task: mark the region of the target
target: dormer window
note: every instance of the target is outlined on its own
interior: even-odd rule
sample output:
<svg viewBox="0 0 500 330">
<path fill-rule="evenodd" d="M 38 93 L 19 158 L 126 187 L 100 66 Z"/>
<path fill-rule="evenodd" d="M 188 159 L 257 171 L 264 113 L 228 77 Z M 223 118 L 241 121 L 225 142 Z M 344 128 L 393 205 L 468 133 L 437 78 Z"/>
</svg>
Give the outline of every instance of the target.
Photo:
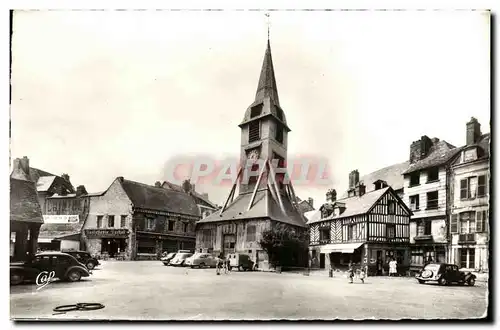
<svg viewBox="0 0 500 330">
<path fill-rule="evenodd" d="M 251 118 L 254 118 L 262 114 L 263 104 L 261 103 L 251 108 Z"/>
<path fill-rule="evenodd" d="M 476 160 L 478 157 L 477 152 L 477 148 L 473 148 L 464 151 L 464 162 L 468 162 Z"/>
<path fill-rule="evenodd" d="M 250 122 L 249 127 L 249 143 L 251 143 L 260 140 L 260 121 L 252 121 L 254 122 Z"/>
</svg>

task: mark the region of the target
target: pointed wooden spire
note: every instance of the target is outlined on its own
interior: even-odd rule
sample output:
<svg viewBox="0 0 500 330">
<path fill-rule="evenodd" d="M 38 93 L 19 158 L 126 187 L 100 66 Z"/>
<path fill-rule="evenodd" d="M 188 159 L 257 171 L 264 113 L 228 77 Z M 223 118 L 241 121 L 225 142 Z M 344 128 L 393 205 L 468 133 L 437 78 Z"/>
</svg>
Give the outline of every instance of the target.
<svg viewBox="0 0 500 330">
<path fill-rule="evenodd" d="M 255 101 L 262 101 L 265 97 L 269 97 L 273 100 L 275 104 L 279 106 L 279 100 L 274 70 L 272 59 L 270 43 L 269 38 L 267 41 L 267 46 L 262 67 L 259 80 Z"/>
</svg>

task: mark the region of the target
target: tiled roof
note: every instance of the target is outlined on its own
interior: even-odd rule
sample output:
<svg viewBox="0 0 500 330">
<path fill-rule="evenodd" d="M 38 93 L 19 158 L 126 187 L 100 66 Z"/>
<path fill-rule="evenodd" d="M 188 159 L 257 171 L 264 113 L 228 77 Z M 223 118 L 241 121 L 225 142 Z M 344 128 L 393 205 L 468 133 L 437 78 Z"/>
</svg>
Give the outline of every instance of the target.
<svg viewBox="0 0 500 330">
<path fill-rule="evenodd" d="M 40 231 L 39 238 L 49 238 L 53 239 L 73 234 L 79 234 L 83 226 L 83 221 L 78 223 L 46 223 L 41 226 Z"/>
<path fill-rule="evenodd" d="M 43 223 L 42 211 L 38 200 L 36 188 L 34 182 L 10 178 L 10 221 L 18 221 L 38 223 Z"/>
<path fill-rule="evenodd" d="M 439 166 L 445 164 L 453 158 L 456 154 L 462 150 L 462 148 L 457 148 L 445 141 L 439 141 L 434 143 L 430 149 L 428 154 L 425 158 L 410 165 L 408 169 L 402 173 L 407 174 L 411 173 L 415 171 L 427 169 L 432 167 Z"/>
<path fill-rule="evenodd" d="M 31 167 L 29 168 L 30 174 L 29 172 L 32 181 L 37 182 L 40 177 L 49 176 L 57 176 L 53 174 L 36 168 Z"/>
<path fill-rule="evenodd" d="M 257 90 L 256 94 L 255 101 L 262 101 L 266 97 L 270 97 L 278 107 L 280 105 L 279 100 L 276 81 L 275 76 L 269 39 L 267 45 L 267 46 L 262 67 Z"/>
<path fill-rule="evenodd" d="M 44 192 L 49 190 L 53 183 L 56 178 L 56 176 L 42 176 L 36 181 L 37 191 L 39 191 Z"/>
<path fill-rule="evenodd" d="M 197 204 L 205 204 L 205 205 L 215 209 L 217 208 L 217 206 L 209 200 L 207 199 L 202 195 L 194 191 L 195 192 L 191 192 L 191 193 Z M 184 192 L 183 188 L 180 186 L 167 181 L 163 181 L 162 187 L 180 192 Z"/>
<path fill-rule="evenodd" d="M 235 200 L 222 212 L 218 211 L 203 219 L 202 219 L 197 223 L 206 223 L 239 220 L 255 218 L 267 218 L 284 223 L 290 224 L 296 226 L 305 227 L 307 219 L 303 216 L 293 207 L 291 203 L 286 197 L 282 196 L 283 205 L 286 211 L 286 215 L 282 212 L 278 202 L 274 200 L 269 190 L 268 189 L 264 189 L 257 192 L 252 207 L 248 211 L 248 206 L 252 196 L 252 193 L 244 194 L 237 196 Z"/>
<path fill-rule="evenodd" d="M 325 219 L 321 219 L 321 214 L 319 214 L 319 219 L 317 214 L 313 214 L 308 224 L 310 224 L 321 221 L 328 220 L 344 218 L 362 214 L 367 213 L 372 207 L 391 187 L 387 187 L 381 189 L 369 192 L 361 196 L 362 197 L 357 196 L 338 200 L 333 203 L 340 202 L 345 204 L 345 210 L 341 215 L 337 212 Z"/>
<path fill-rule="evenodd" d="M 374 181 L 375 183 L 378 179 L 384 181 L 395 190 L 403 189 L 404 185 L 404 178 L 402 174 L 408 167 L 410 163 L 407 160 L 406 162 L 398 163 L 378 170 L 363 176 L 360 178 L 360 182 L 364 183 L 366 187 L 365 193 L 376 190 L 375 189 Z M 343 194 L 342 198 L 347 198 L 348 196 L 347 192 Z"/>
<path fill-rule="evenodd" d="M 199 217 L 200 216 L 198 207 L 191 196 L 185 193 L 171 190 L 160 187 L 156 187 L 124 179 L 120 181 L 123 188 L 135 207 L 144 209 L 161 211 L 181 214 Z"/>
</svg>

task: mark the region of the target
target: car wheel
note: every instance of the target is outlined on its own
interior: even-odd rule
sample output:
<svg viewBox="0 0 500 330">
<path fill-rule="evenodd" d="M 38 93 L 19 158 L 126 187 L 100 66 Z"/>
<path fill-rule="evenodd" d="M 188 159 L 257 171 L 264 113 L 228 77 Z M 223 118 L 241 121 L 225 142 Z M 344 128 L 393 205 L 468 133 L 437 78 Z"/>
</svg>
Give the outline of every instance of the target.
<svg viewBox="0 0 500 330">
<path fill-rule="evenodd" d="M 75 282 L 80 280 L 81 279 L 81 275 L 80 271 L 76 270 L 73 270 L 69 272 L 67 276 L 67 280 L 71 282 Z"/>
<path fill-rule="evenodd" d="M 15 272 L 16 273 L 11 273 L 10 278 L 10 284 L 13 285 L 17 285 L 21 284 L 24 280 L 24 276 L 22 274 Z"/>
<path fill-rule="evenodd" d="M 199 268 L 205 268 L 205 264 L 204 263 L 200 263 L 199 266 Z"/>
<path fill-rule="evenodd" d="M 419 279 L 418 282 L 420 284 L 425 284 L 425 281 Z"/>
<path fill-rule="evenodd" d="M 243 266 L 241 265 L 238 266 L 238 271 L 242 271 L 243 270 Z"/>
<path fill-rule="evenodd" d="M 444 286 L 448 284 L 448 281 L 443 277 L 441 278 L 440 278 L 438 282 L 439 284 Z"/>
<path fill-rule="evenodd" d="M 95 267 L 95 263 L 91 261 L 87 262 L 86 266 L 89 270 L 93 270 Z"/>
<path fill-rule="evenodd" d="M 470 278 L 467 282 L 469 286 L 474 286 L 475 284 L 475 280 L 474 278 Z"/>
</svg>

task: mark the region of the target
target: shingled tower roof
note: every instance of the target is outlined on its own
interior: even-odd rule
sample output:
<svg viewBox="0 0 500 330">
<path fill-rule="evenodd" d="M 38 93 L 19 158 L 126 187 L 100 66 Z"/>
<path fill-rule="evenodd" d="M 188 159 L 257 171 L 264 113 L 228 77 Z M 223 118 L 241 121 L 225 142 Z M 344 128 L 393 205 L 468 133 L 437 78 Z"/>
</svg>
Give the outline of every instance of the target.
<svg viewBox="0 0 500 330">
<path fill-rule="evenodd" d="M 271 52 L 270 43 L 268 39 L 267 46 L 260 75 L 258 86 L 255 99 L 255 102 L 259 102 L 263 101 L 265 97 L 270 97 L 276 106 L 280 106 L 274 70 Z"/>
</svg>

